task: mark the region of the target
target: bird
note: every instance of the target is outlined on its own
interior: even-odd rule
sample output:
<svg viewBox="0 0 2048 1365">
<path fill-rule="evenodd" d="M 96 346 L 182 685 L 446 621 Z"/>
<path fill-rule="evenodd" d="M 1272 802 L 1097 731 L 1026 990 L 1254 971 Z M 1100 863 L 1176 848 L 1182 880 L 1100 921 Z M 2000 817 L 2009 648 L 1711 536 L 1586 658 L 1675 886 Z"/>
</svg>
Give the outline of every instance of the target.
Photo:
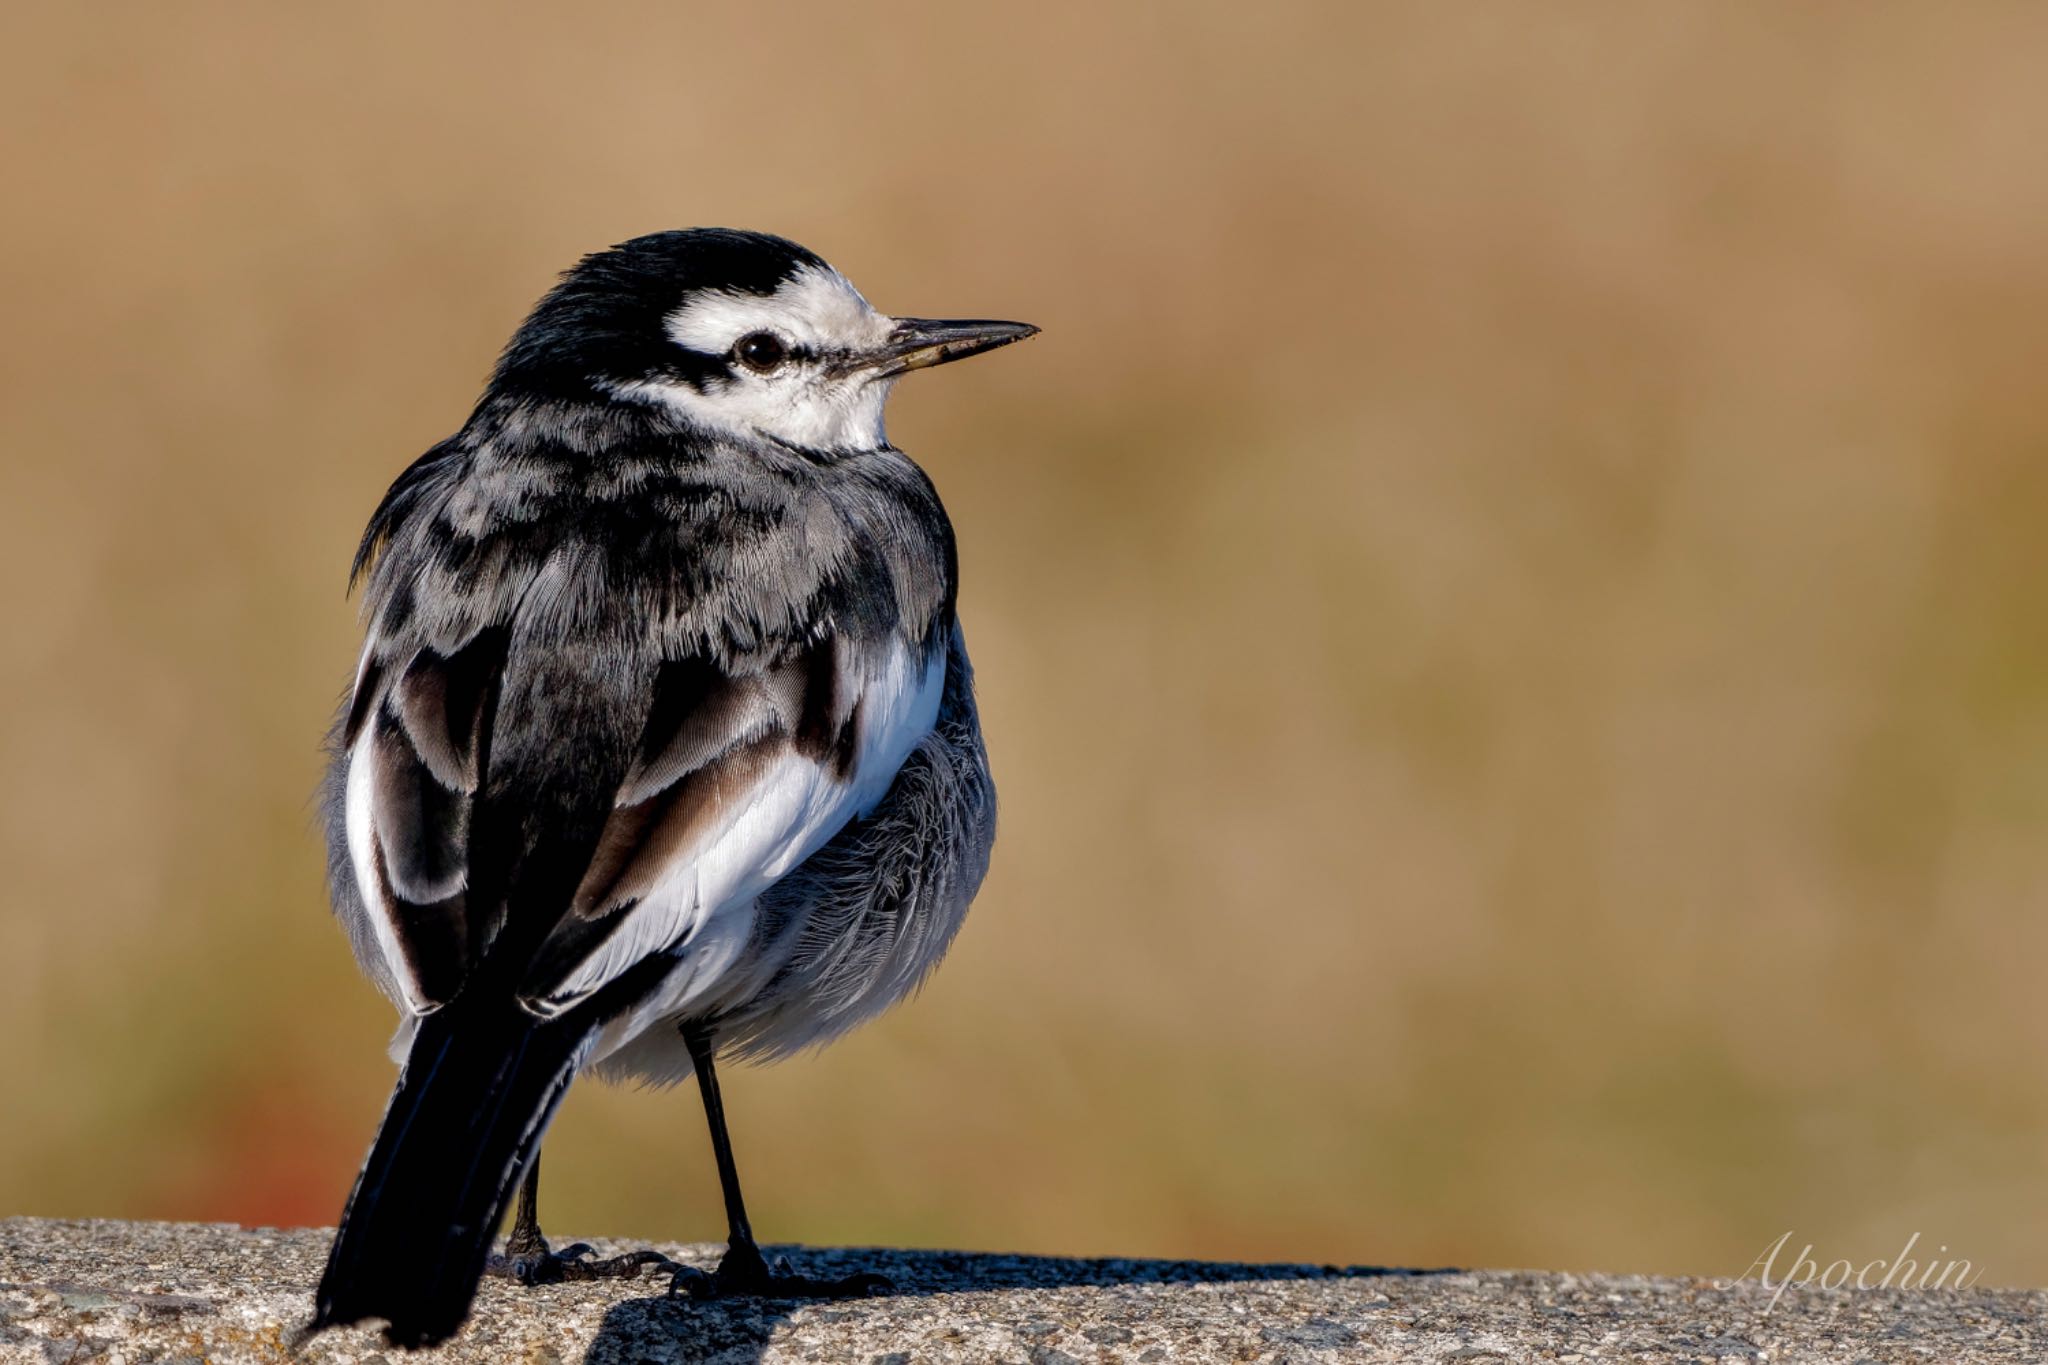
<svg viewBox="0 0 2048 1365">
<path fill-rule="evenodd" d="M 321 797 L 331 899 L 361 969 L 398 1007 L 396 1087 L 340 1220 L 305 1332 L 376 1320 L 394 1347 L 426 1347 L 459 1332 L 488 1267 L 505 1264 L 526 1281 L 638 1273 L 646 1262 L 667 1263 L 695 1294 L 846 1294 L 886 1287 L 876 1275 L 810 1280 L 764 1260 L 745 1211 L 714 1064 L 720 1059 L 775 1060 L 826 1043 L 916 990 L 948 949 L 987 872 L 996 804 L 961 625 L 956 536 L 931 478 L 887 438 L 883 408 L 900 378 L 1034 336 L 1030 323 L 887 316 L 813 251 L 765 232 L 696 228 L 652 233 L 582 257 L 539 301 L 504 348 L 468 420 L 399 474 L 369 519 L 349 575 L 362 594 L 363 648 L 332 732 Z M 594 1263 L 586 1246 L 551 1252 L 537 1222 L 539 1144 L 569 1084 L 580 1075 L 662 1084 L 698 1081 L 729 1225 L 716 1273 L 689 1272 L 651 1251 Z M 502 1261 L 490 1249 L 517 1186 L 520 1204 Z"/>
</svg>

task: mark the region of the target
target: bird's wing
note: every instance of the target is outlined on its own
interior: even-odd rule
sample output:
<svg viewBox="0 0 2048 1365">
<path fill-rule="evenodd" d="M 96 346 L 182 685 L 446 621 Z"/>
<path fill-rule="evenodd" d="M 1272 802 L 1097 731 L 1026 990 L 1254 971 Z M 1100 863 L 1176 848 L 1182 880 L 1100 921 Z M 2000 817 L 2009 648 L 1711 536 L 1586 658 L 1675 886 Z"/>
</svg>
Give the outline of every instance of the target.
<svg viewBox="0 0 2048 1365">
<path fill-rule="evenodd" d="M 569 908 L 522 982 L 521 999 L 543 1016 L 572 1007 L 646 957 L 683 950 L 714 916 L 748 909 L 757 895 L 813 854 L 849 821 L 877 804 L 909 754 L 933 727 L 943 686 L 946 656 L 897 641 L 866 651 L 829 638 L 752 671 L 736 672 L 698 660 L 667 663 L 658 671 L 646 724 Z"/>
<path fill-rule="evenodd" d="M 507 633 L 499 628 L 480 632 L 459 648 L 445 654 L 424 645 L 397 659 L 380 659 L 374 641 L 359 666 L 340 740 L 346 759 L 344 810 L 348 860 L 355 888 L 389 979 L 409 1010 L 419 1014 L 446 1002 L 459 988 L 479 946 L 471 932 L 468 831 L 487 750 L 487 727 L 502 675 Z"/>
<path fill-rule="evenodd" d="M 898 768 L 935 722 L 946 657 L 889 635 L 858 641 L 832 636 L 734 658 L 643 658 L 555 638 L 522 606 L 511 622 L 483 628 L 453 650 L 421 645 L 403 657 L 383 657 L 374 638 L 359 674 L 343 735 L 349 762 L 345 811 L 349 859 L 380 949 L 407 1006 L 417 1013 L 436 1008 L 483 970 L 511 989 L 530 1013 L 548 1018 L 585 1000 L 646 959 L 685 954 L 694 935 L 719 913 L 736 913 L 883 795 Z"/>
</svg>

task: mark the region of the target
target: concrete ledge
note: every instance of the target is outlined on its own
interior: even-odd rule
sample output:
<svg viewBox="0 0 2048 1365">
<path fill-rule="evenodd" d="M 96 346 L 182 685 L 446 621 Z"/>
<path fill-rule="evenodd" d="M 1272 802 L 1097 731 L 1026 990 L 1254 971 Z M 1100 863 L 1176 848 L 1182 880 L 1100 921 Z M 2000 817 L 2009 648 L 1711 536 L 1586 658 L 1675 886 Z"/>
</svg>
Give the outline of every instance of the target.
<svg viewBox="0 0 2048 1365">
<path fill-rule="evenodd" d="M 488 1280 L 468 1329 L 451 1345 L 413 1357 L 385 1348 L 370 1329 L 325 1334 L 300 1357 L 308 1362 L 513 1362 L 524 1365 L 822 1361 L 888 1365 L 963 1362 L 1418 1362 L 1475 1365 L 1530 1361 L 1925 1362 L 1947 1365 L 2048 1360 L 2048 1291 L 1787 1290 L 1777 1304 L 1760 1284 L 1519 1272 L 1426 1272 L 1304 1266 L 1063 1259 L 927 1252 L 784 1248 L 799 1269 L 827 1274 L 868 1267 L 893 1277 L 897 1294 L 858 1302 L 670 1301 L 657 1280 L 523 1288 Z M 13 1219 L 0 1221 L 0 1361 L 68 1365 L 91 1361 L 188 1365 L 284 1361 L 326 1251 L 329 1232 L 198 1225 Z M 677 1259 L 709 1266 L 718 1247 L 665 1247 Z"/>
</svg>

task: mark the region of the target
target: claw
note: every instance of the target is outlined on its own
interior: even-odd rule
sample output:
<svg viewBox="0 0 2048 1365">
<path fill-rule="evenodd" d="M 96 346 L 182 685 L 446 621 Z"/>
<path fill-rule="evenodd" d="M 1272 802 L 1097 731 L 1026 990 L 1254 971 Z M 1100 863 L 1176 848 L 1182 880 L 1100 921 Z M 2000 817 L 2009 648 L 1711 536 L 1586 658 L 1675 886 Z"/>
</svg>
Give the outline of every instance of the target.
<svg viewBox="0 0 2048 1365">
<path fill-rule="evenodd" d="M 703 1270 L 691 1266 L 676 1264 L 672 1270 L 667 1295 L 673 1297 L 686 1294 L 697 1301 L 716 1296 L 712 1276 Z"/>
<path fill-rule="evenodd" d="M 594 1261 L 579 1259 L 564 1267 L 568 1278 L 574 1280 L 614 1278 L 637 1278 L 643 1269 L 650 1266 L 670 1266 L 674 1264 L 663 1253 L 649 1249 L 626 1253 L 604 1260 Z"/>
<path fill-rule="evenodd" d="M 512 1278 L 525 1287 L 605 1279 L 635 1279 L 647 1266 L 656 1265 L 673 1268 L 676 1264 L 657 1250 L 639 1250 L 603 1260 L 593 1260 L 594 1250 L 589 1244 L 578 1243 L 560 1251 L 518 1256 L 492 1256 L 487 1263 L 486 1274 Z"/>
</svg>

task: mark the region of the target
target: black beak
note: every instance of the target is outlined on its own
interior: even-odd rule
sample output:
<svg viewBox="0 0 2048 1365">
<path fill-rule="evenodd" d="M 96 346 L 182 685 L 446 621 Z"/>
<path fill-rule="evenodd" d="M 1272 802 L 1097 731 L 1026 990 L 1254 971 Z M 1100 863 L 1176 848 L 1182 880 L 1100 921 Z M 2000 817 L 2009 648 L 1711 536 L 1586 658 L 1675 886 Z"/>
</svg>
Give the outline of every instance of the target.
<svg viewBox="0 0 2048 1365">
<path fill-rule="evenodd" d="M 964 320 L 899 319 L 886 343 L 855 358 L 850 368 L 871 369 L 881 376 L 892 376 L 973 356 L 1035 335 L 1040 329 L 1030 324 L 1006 321 Z"/>
</svg>

